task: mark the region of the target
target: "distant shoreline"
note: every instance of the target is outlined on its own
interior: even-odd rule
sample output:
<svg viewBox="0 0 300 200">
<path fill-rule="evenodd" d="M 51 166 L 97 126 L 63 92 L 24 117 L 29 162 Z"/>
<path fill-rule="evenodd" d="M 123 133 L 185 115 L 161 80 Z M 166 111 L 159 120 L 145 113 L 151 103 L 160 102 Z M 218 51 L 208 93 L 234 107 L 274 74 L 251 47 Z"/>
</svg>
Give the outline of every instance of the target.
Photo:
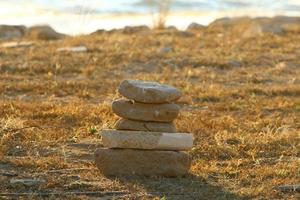
<svg viewBox="0 0 300 200">
<path fill-rule="evenodd" d="M 230 32 L 238 37 L 247 38 L 252 38 L 255 36 L 260 36 L 265 34 L 282 35 L 289 33 L 300 33 L 300 17 L 279 16 L 271 17 L 251 17 L 245 16 L 243 17 L 236 17 L 230 18 L 226 17 L 217 19 L 206 26 L 196 22 L 190 23 L 188 27 L 183 30 L 171 25 L 166 24 L 162 26 L 152 27 L 144 25 L 127 25 L 120 28 L 115 28 L 110 30 L 106 30 L 101 27 L 95 30 L 95 26 L 93 32 L 81 35 L 96 34 L 106 34 L 119 33 L 126 34 L 147 33 L 159 31 L 168 31 L 169 33 L 190 36 L 200 35 L 198 33 L 214 33 L 218 32 L 221 36 L 226 32 Z M 0 25 L 0 40 L 26 39 L 33 40 L 60 40 L 73 35 L 65 34 L 48 25 L 34 26 L 29 27 L 22 25 L 18 26 L 4 25 Z"/>
<path fill-rule="evenodd" d="M 150 14 L 90 14 L 82 15 L 65 13 L 47 12 L 45 13 L 36 13 L 42 16 L 29 16 L 20 14 L 15 20 L 12 15 L 5 18 L 0 18 L 0 24 L 33 26 L 38 25 L 49 25 L 59 32 L 66 34 L 75 36 L 78 35 L 91 33 L 99 29 L 109 30 L 118 28 L 122 28 L 126 26 L 135 26 L 144 25 L 152 27 L 153 23 L 153 16 Z M 167 26 L 174 26 L 180 30 L 185 30 L 190 23 L 195 22 L 203 25 L 207 25 L 218 18 L 247 16 L 254 17 L 273 17 L 279 14 L 273 12 L 267 13 L 262 13 L 255 10 L 248 10 L 247 13 L 244 9 L 239 11 L 229 12 L 230 11 L 217 12 L 213 11 L 209 12 L 199 12 L 195 11 L 183 12 L 173 12 L 169 14 L 166 23 Z M 284 14 L 284 16 L 300 16 L 292 13 L 290 14 Z"/>
</svg>

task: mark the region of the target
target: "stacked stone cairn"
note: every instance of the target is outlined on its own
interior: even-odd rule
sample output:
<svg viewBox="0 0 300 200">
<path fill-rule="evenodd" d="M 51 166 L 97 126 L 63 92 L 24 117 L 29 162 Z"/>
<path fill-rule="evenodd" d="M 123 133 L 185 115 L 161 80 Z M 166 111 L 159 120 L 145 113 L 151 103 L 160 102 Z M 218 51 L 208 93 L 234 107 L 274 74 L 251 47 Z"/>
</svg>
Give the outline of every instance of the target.
<svg viewBox="0 0 300 200">
<path fill-rule="evenodd" d="M 119 87 L 118 92 L 125 98 L 113 101 L 112 106 L 113 112 L 121 118 L 117 121 L 113 130 L 102 130 L 101 134 L 103 144 L 105 148 L 97 149 L 95 153 L 95 162 L 101 173 L 107 176 L 128 176 L 132 175 L 145 176 L 154 176 L 175 177 L 187 175 L 191 162 L 188 154 L 183 152 L 192 148 L 193 144 L 193 138 L 192 134 L 184 133 L 177 133 L 176 129 L 173 122 L 179 113 L 179 106 L 174 103 L 181 97 L 181 92 L 175 88 L 167 85 L 163 85 L 155 82 L 146 82 L 135 80 L 124 80 Z"/>
</svg>

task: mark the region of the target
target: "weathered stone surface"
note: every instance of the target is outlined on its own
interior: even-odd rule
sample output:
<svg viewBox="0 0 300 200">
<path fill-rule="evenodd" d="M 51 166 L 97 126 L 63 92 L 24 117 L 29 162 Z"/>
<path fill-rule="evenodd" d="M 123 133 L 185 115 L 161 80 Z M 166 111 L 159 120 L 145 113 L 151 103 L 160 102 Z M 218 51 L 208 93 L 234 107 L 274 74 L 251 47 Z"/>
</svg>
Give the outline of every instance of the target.
<svg viewBox="0 0 300 200">
<path fill-rule="evenodd" d="M 135 131 L 131 131 L 109 130 L 103 130 L 101 133 L 102 137 L 102 141 L 104 146 L 110 148 L 121 148 L 142 149 L 146 149 L 169 150 L 176 150 L 180 151 L 187 150 L 191 149 L 193 145 L 193 135 L 186 133 L 167 133 L 155 132 Z"/>
<path fill-rule="evenodd" d="M 187 31 L 202 31 L 206 29 L 207 27 L 206 26 L 193 22 L 195 23 L 191 23 L 187 28 Z"/>
<path fill-rule="evenodd" d="M 120 29 L 122 30 L 122 33 L 127 34 L 132 34 L 137 33 L 150 31 L 150 28 L 148 26 L 142 25 L 140 26 L 125 26 L 124 29 Z"/>
<path fill-rule="evenodd" d="M 115 125 L 115 129 L 120 130 L 126 130 L 143 131 L 162 132 L 166 132 L 173 133 L 177 132 L 177 131 L 173 123 L 157 122 L 152 122 L 138 121 L 126 119 L 119 119 Z"/>
<path fill-rule="evenodd" d="M 122 99 L 118 99 L 120 100 L 115 100 L 112 104 L 112 109 L 114 113 L 123 118 L 127 118 L 128 119 L 145 121 L 166 122 L 170 122 L 172 121 L 178 116 L 179 112 L 179 106 L 173 103 L 163 104 L 149 104 L 139 103 L 128 100 Z"/>
<path fill-rule="evenodd" d="M 66 37 L 66 35 L 56 32 L 52 27 L 48 26 L 33 26 L 28 29 L 26 36 L 31 39 L 42 40 L 55 40 L 62 39 Z"/>
<path fill-rule="evenodd" d="M 29 186 L 33 187 L 31 186 L 36 186 L 46 182 L 44 179 L 27 178 L 23 179 L 14 179 L 14 178 L 10 180 L 10 184 L 13 185 L 20 185 Z"/>
<path fill-rule="evenodd" d="M 0 40 L 8 40 L 13 39 L 20 38 L 24 36 L 26 32 L 26 28 L 25 26 L 21 26 L 5 25 L 0 25 Z"/>
<path fill-rule="evenodd" d="M 107 176 L 128 176 L 132 175 L 149 176 L 157 176 L 174 177 L 183 176 L 187 174 L 189 170 L 191 163 L 189 155 L 183 152 L 171 151 L 156 151 L 142 150 L 120 149 L 97 149 L 95 153 L 95 162 L 101 173 Z"/>
<path fill-rule="evenodd" d="M 243 38 L 247 38 L 260 36 L 267 33 L 268 34 L 281 35 L 287 32 L 296 32 L 300 30 L 300 17 L 295 17 L 277 16 L 272 18 L 266 17 L 259 17 L 255 18 L 245 17 L 223 18 L 218 19 L 212 22 L 208 27 L 209 31 L 219 32 L 223 33 L 228 31 Z"/>
<path fill-rule="evenodd" d="M 120 85 L 118 90 L 120 94 L 129 99 L 136 100 L 134 101 L 145 103 L 166 103 L 174 101 L 180 98 L 181 94 L 179 90 L 171 86 L 165 85 L 160 84 L 155 82 L 147 82 L 135 80 L 124 80 Z"/>
</svg>

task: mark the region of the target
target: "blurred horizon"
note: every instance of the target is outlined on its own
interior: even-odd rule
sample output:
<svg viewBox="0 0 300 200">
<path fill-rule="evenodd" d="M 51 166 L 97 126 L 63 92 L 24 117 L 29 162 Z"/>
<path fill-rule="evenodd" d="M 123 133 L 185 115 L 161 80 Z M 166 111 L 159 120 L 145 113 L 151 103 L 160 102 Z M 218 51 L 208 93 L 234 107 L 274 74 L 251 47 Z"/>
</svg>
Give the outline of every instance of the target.
<svg viewBox="0 0 300 200">
<path fill-rule="evenodd" d="M 97 0 L 12 0 L 0 0 L 0 24 L 33 26 L 34 25 L 48 24 L 58 31 L 64 33 L 72 35 L 89 33 L 101 29 L 106 29 L 121 28 L 125 26 L 146 25 L 151 27 L 153 20 L 151 12 L 146 0 L 113 0 L 109 1 Z M 218 18 L 227 17 L 245 16 L 256 17 L 270 17 L 279 15 L 290 16 L 300 16 L 300 1 L 296 0 L 279 0 L 275 1 L 271 0 L 216 0 L 212 1 L 208 0 L 193 0 L 189 1 L 179 0 L 173 0 L 170 9 L 166 24 L 168 26 L 175 26 L 180 29 L 185 29 L 190 23 L 195 22 L 201 24 L 206 25 Z"/>
</svg>

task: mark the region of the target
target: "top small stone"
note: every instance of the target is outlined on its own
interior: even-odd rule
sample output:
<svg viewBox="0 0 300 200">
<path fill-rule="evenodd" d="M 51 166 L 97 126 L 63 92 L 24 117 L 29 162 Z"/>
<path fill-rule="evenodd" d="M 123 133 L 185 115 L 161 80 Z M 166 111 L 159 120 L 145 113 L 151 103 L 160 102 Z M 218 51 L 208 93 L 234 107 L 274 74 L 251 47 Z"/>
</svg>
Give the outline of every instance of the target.
<svg viewBox="0 0 300 200">
<path fill-rule="evenodd" d="M 120 85 L 118 89 L 119 93 L 123 96 L 129 99 L 134 100 L 138 102 L 145 103 L 167 103 L 175 101 L 181 97 L 181 92 L 177 89 L 171 86 L 160 84 L 156 82 L 147 82 L 136 80 L 124 80 Z"/>
</svg>

